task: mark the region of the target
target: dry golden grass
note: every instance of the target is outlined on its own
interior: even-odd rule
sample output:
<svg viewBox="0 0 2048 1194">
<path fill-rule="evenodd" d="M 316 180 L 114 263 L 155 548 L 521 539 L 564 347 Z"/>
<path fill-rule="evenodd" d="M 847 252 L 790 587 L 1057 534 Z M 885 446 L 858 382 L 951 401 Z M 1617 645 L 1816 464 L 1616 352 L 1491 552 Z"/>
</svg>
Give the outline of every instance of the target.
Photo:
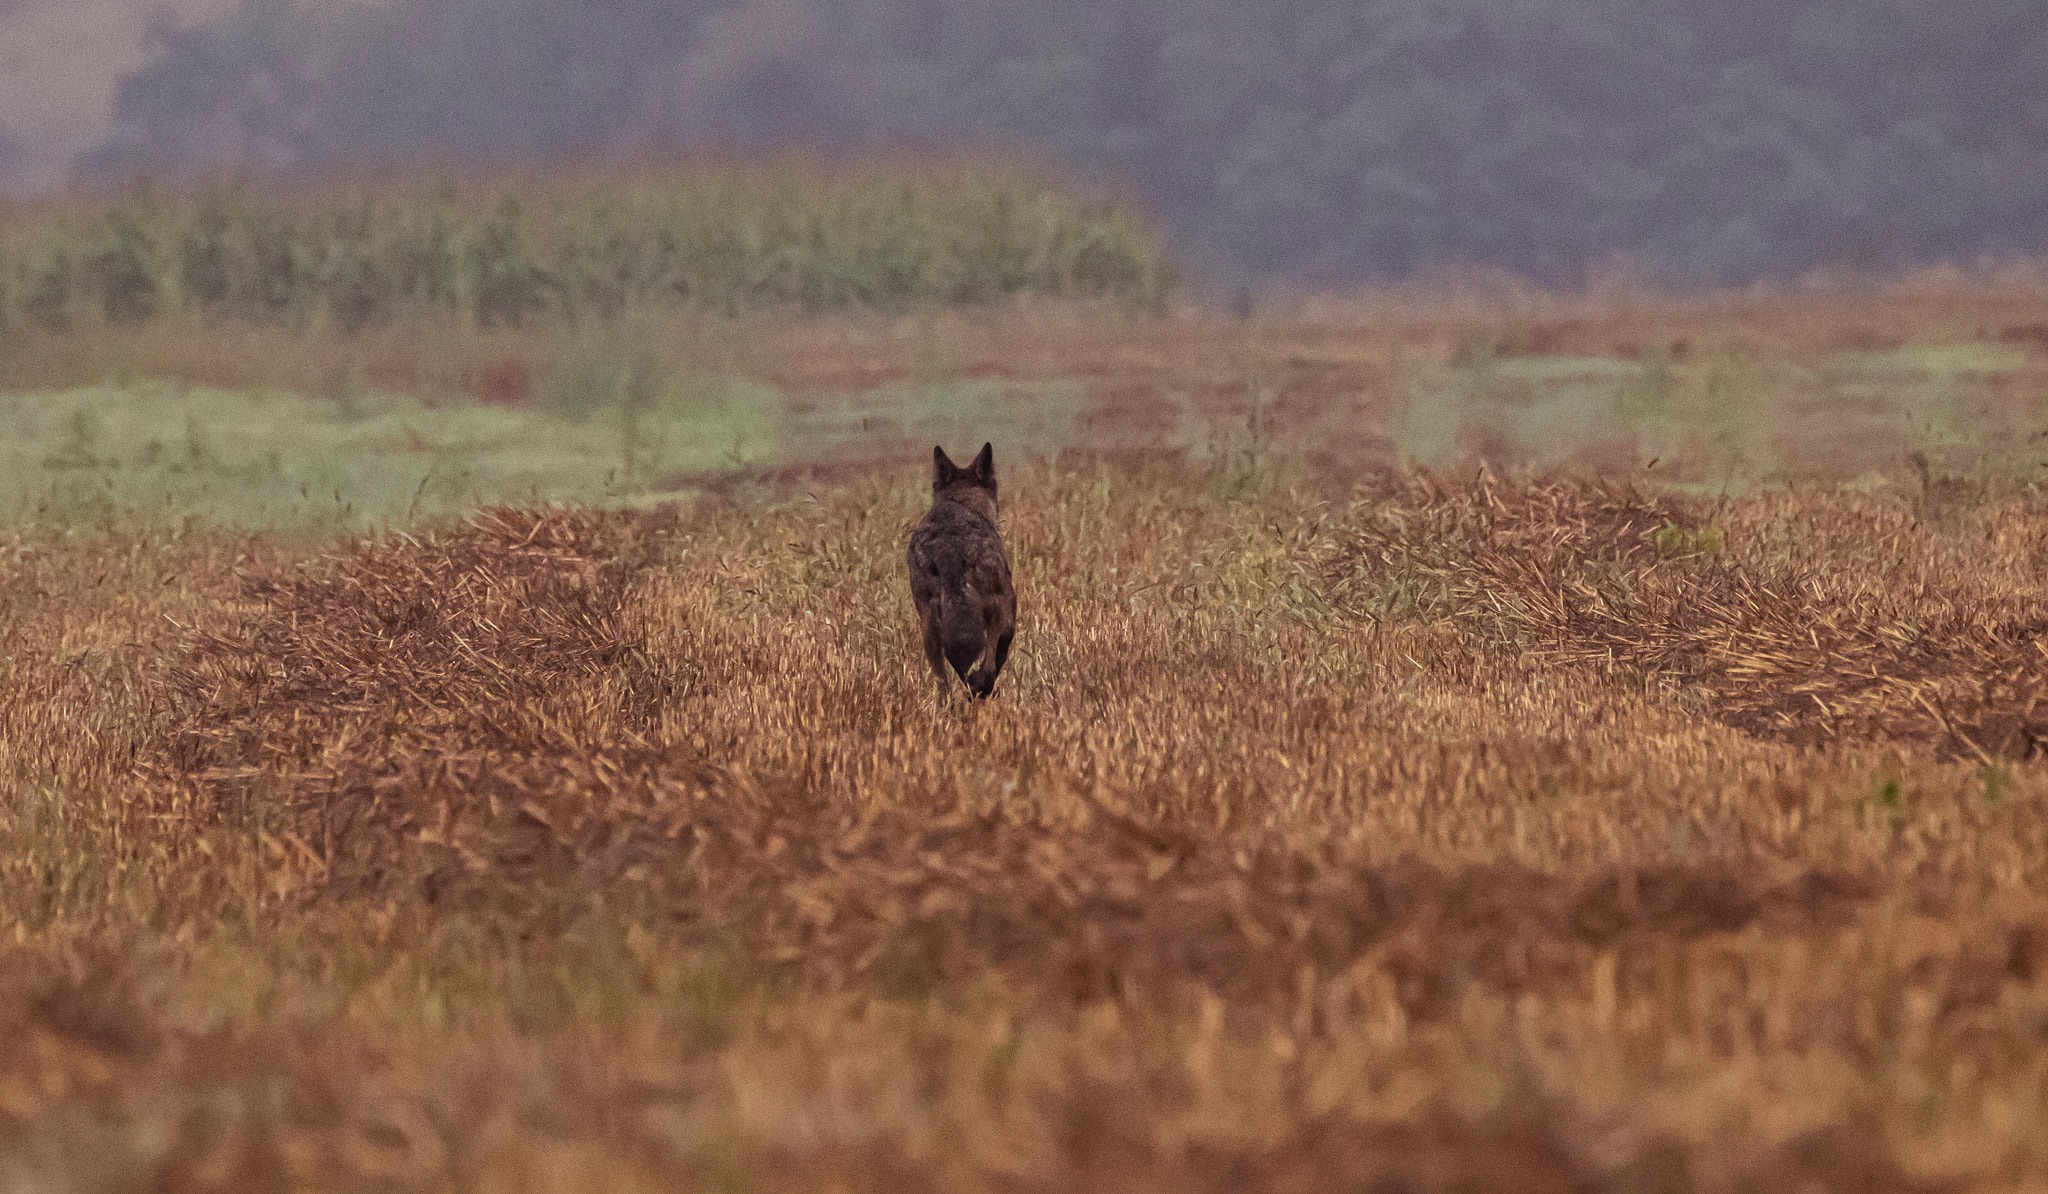
<svg viewBox="0 0 2048 1194">
<path fill-rule="evenodd" d="M 936 703 L 916 652 L 899 545 L 922 500 L 910 475 L 806 493 L 704 494 L 662 511 L 489 510 L 459 526 L 316 549 L 222 533 L 23 537 L 0 553 L 8 695 L 0 714 L 0 1185 L 22 1189 L 1903 1190 L 2048 1186 L 2048 776 L 2039 769 L 2043 504 L 2020 496 L 1929 509 L 1924 494 L 1789 491 L 1707 506 L 1600 480 L 1382 477 L 1355 488 L 1230 486 L 1180 467 L 1010 466 L 1005 511 L 1024 612 L 1018 653 L 994 703 Z"/>
</svg>

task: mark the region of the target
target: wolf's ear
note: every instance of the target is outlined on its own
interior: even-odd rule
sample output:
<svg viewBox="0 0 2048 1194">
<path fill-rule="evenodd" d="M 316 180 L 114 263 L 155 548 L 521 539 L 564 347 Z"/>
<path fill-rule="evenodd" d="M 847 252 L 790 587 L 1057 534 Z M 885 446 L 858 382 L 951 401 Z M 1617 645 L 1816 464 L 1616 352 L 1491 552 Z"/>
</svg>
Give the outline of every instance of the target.
<svg viewBox="0 0 2048 1194">
<path fill-rule="evenodd" d="M 948 483 L 961 471 L 950 459 L 942 447 L 934 445 L 934 486 L 942 486 Z"/>
<path fill-rule="evenodd" d="M 968 470 L 977 482 L 983 485 L 993 485 L 995 478 L 993 461 L 992 444 L 985 443 Z"/>
</svg>

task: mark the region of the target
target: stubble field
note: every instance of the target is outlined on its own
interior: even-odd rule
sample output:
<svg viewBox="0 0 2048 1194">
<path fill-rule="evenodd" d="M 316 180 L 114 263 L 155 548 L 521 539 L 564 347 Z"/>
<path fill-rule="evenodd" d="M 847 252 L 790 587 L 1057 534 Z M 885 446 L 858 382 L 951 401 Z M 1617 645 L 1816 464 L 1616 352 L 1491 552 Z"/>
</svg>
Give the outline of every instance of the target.
<svg viewBox="0 0 2048 1194">
<path fill-rule="evenodd" d="M 136 510 L 22 514 L 1 549 L 0 1187 L 15 1189 L 1849 1190 L 2032 1189 L 2048 1185 L 2047 505 L 2022 454 L 2048 303 L 2014 297 L 1594 317 L 1558 312 L 1284 327 L 1113 322 L 1095 335 L 997 316 L 904 331 L 815 323 L 752 333 L 722 360 L 782 392 L 786 458 L 583 504 L 498 505 L 364 532 L 253 527 Z M 917 651 L 900 547 L 923 502 L 922 454 L 881 462 L 934 424 L 903 417 L 808 460 L 804 419 L 832 393 L 930 393 L 917 363 L 939 343 L 949 384 L 1076 378 L 1091 423 L 998 457 L 1022 610 L 1017 652 L 992 703 L 937 702 Z M 1239 430 L 1178 446 L 1144 412 L 1192 410 Z M 1882 413 L 1940 401 L 1947 432 L 1931 437 Z M 1717 399 L 1766 411 L 1717 439 Z M 134 343 L 141 372 L 177 375 L 163 344 Z M 1024 418 L 995 399 L 946 417 Z"/>
</svg>

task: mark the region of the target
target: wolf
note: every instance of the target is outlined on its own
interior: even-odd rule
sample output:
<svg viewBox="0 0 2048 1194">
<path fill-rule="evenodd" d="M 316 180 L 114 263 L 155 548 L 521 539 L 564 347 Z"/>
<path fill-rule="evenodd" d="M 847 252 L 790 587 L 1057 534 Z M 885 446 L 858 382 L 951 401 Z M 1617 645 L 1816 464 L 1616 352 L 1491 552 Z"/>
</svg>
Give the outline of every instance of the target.
<svg viewBox="0 0 2048 1194">
<path fill-rule="evenodd" d="M 998 491 L 991 444 L 985 444 L 971 465 L 963 469 L 953 463 L 942 448 L 934 446 L 933 504 L 910 536 L 907 556 L 911 593 L 921 624 L 924 653 L 943 691 L 949 687 L 948 665 L 977 700 L 989 698 L 1006 663 L 1016 629 L 1017 600 L 998 520 Z"/>
</svg>

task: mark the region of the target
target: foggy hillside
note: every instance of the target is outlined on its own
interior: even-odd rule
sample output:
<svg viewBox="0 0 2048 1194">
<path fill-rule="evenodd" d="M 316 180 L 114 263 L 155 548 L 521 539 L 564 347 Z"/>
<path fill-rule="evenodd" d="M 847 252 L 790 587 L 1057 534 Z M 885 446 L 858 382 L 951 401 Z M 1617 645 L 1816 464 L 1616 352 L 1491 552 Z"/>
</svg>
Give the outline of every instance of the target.
<svg viewBox="0 0 2048 1194">
<path fill-rule="evenodd" d="M 111 105 L 120 80 L 143 63 L 152 27 L 167 28 L 181 21 L 220 15 L 232 10 L 232 0 L 0 0 L 0 192 L 41 190 L 59 184 L 70 170 L 71 159 L 106 136 Z"/>
<path fill-rule="evenodd" d="M 74 162 L 89 181 L 226 166 L 312 173 L 419 162 L 489 165 L 723 148 L 857 151 L 888 148 L 1020 151 L 1134 195 L 1161 218 L 1181 256 L 1210 277 L 1345 285 L 1478 262 L 1557 282 L 1620 255 L 1670 283 L 1726 283 L 1835 265 L 1886 271 L 1926 262 L 2040 254 L 2048 244 L 2048 12 L 2034 1 L 1736 0 L 1705 6 L 1674 0 L 1105 0 L 1004 4 L 989 0 L 406 0 L 350 5 L 247 0 L 214 20 L 160 26 L 146 61 L 123 74 L 98 142 Z"/>
</svg>

